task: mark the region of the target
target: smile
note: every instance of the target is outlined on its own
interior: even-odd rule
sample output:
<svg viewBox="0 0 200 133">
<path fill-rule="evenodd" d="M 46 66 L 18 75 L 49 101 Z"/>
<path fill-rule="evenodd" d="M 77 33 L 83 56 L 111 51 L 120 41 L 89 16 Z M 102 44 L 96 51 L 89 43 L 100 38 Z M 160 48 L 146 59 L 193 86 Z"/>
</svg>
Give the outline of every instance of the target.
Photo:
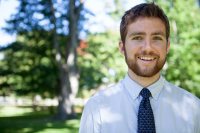
<svg viewBox="0 0 200 133">
<path fill-rule="evenodd" d="M 144 56 L 137 57 L 141 60 L 146 61 L 152 61 L 156 59 L 156 57 L 145 56 Z"/>
</svg>

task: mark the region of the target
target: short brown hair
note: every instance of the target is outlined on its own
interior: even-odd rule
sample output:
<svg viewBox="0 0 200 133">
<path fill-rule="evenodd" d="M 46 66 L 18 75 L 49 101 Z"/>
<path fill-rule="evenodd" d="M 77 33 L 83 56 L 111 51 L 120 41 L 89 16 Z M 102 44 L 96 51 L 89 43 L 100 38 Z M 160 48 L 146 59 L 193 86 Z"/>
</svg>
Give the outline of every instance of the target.
<svg viewBox="0 0 200 133">
<path fill-rule="evenodd" d="M 166 39 L 168 40 L 170 33 L 170 26 L 168 18 L 165 14 L 163 10 L 153 2 L 154 3 L 144 3 L 137 5 L 125 12 L 125 13 L 122 18 L 120 25 L 120 33 L 122 42 L 125 43 L 125 38 L 127 34 L 127 28 L 129 24 L 133 22 L 140 17 L 152 17 L 159 18 L 165 24 L 166 34 Z"/>
</svg>

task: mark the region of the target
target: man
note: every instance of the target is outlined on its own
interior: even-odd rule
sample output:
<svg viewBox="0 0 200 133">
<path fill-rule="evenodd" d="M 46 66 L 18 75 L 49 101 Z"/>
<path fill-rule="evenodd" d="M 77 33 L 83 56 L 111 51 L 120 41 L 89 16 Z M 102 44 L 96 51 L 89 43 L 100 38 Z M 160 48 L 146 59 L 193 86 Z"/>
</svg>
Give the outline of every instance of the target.
<svg viewBox="0 0 200 133">
<path fill-rule="evenodd" d="M 128 67 L 128 73 L 124 79 L 115 85 L 104 90 L 98 93 L 87 102 L 82 115 L 80 128 L 79 132 L 82 133 L 200 133 L 200 100 L 188 92 L 167 82 L 161 75 L 160 72 L 166 60 L 167 53 L 169 52 L 170 44 L 169 36 L 170 32 L 170 28 L 168 18 L 160 8 L 153 3 L 142 3 L 125 12 L 120 25 L 121 42 L 119 44 L 119 49 L 124 56 Z"/>
</svg>

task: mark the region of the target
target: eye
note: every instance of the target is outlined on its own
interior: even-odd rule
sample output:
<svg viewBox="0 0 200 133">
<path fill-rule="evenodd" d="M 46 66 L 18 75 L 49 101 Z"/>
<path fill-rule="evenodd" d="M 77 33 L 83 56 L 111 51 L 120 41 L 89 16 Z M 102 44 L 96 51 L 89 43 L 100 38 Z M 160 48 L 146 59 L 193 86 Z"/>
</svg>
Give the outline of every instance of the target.
<svg viewBox="0 0 200 133">
<path fill-rule="evenodd" d="M 154 35 L 153 40 L 162 40 L 164 39 L 160 36 L 155 36 Z"/>
<path fill-rule="evenodd" d="M 133 35 L 132 40 L 142 40 L 144 38 L 141 36 L 134 36 Z"/>
</svg>

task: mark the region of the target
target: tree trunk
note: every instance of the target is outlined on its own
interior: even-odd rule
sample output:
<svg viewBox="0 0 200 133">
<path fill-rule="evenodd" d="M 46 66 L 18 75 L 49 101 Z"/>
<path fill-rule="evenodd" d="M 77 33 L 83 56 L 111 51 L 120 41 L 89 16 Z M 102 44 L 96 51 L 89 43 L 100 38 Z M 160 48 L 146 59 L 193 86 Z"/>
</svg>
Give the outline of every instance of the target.
<svg viewBox="0 0 200 133">
<path fill-rule="evenodd" d="M 74 118 L 76 116 L 74 111 L 73 104 L 70 98 L 71 90 L 71 86 L 69 76 L 69 72 L 68 72 L 66 67 L 61 67 L 63 68 L 59 70 L 61 70 L 60 73 L 61 88 L 60 88 L 61 90 L 59 94 L 58 100 L 59 100 L 58 110 L 56 118 L 60 120 L 64 120 Z"/>
<path fill-rule="evenodd" d="M 76 49 L 78 45 L 78 24 L 80 16 L 80 12 L 82 9 L 83 4 L 81 0 L 80 4 L 77 7 L 75 4 L 76 0 L 70 0 L 69 7 L 69 42 L 69 46 L 67 50 L 66 51 L 66 60 L 69 70 L 69 80 L 71 84 L 71 91 L 70 98 L 72 102 L 75 98 L 78 91 L 79 83 L 79 74 L 77 62 L 77 53 Z"/>
<path fill-rule="evenodd" d="M 73 101 L 78 91 L 79 82 L 78 77 L 79 79 L 79 74 L 77 64 L 77 54 L 76 49 L 78 41 L 78 24 L 80 13 L 80 12 L 82 6 L 82 2 L 77 8 L 75 5 L 75 0 L 70 0 L 69 5 L 69 12 L 68 10 L 69 16 L 69 44 L 67 44 L 66 49 L 66 53 L 63 61 L 58 41 L 58 36 L 56 30 L 57 28 L 56 23 L 55 10 L 53 6 L 53 2 L 51 1 L 53 18 L 54 28 L 54 36 L 53 34 L 54 42 L 54 47 L 56 51 L 56 60 L 59 71 L 60 89 L 58 98 L 59 102 L 57 116 L 56 114 L 56 119 L 63 120 L 74 118 L 76 116 L 75 113 L 74 108 Z"/>
</svg>

